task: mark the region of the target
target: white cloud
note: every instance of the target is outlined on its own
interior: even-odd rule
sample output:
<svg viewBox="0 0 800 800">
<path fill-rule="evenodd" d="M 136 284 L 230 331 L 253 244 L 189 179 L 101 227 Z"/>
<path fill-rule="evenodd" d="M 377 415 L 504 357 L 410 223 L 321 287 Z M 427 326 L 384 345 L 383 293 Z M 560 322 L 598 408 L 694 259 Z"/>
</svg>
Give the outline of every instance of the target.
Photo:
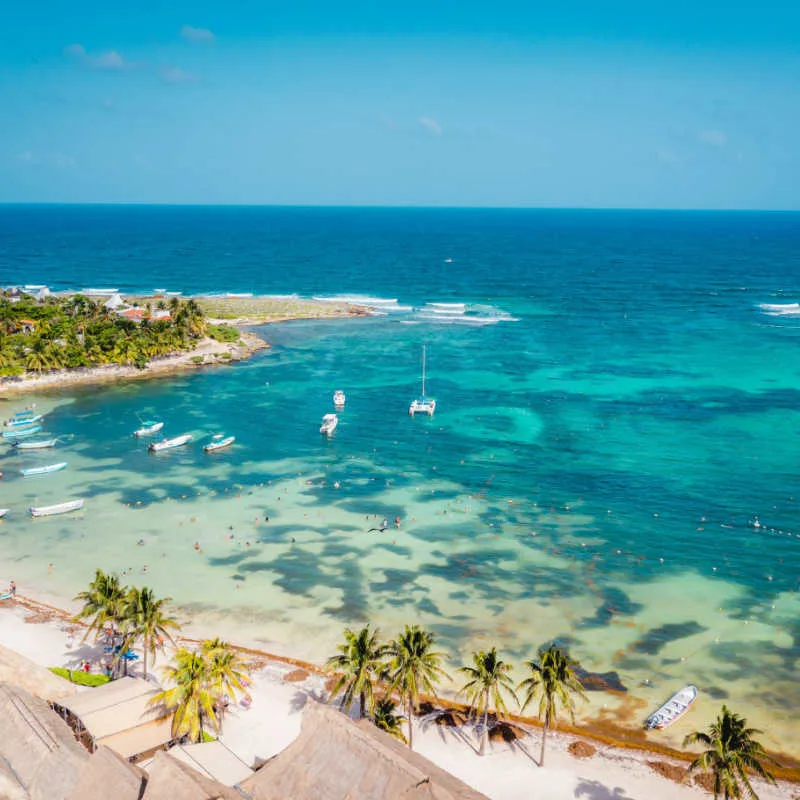
<svg viewBox="0 0 800 800">
<path fill-rule="evenodd" d="M 168 83 L 173 84 L 180 84 L 189 82 L 195 80 L 195 76 L 176 66 L 168 66 L 161 69 L 160 73 L 163 80 Z"/>
<path fill-rule="evenodd" d="M 419 124 L 430 133 L 436 136 L 441 136 L 443 132 L 442 126 L 434 119 L 430 117 L 423 116 L 418 119 Z"/>
<path fill-rule="evenodd" d="M 723 131 L 719 130 L 706 130 L 698 132 L 697 137 L 700 142 L 711 147 L 720 149 L 726 147 L 728 142 L 727 134 Z"/>
<path fill-rule="evenodd" d="M 74 59 L 85 66 L 95 69 L 110 71 L 121 71 L 134 67 L 133 63 L 128 61 L 116 50 L 109 50 L 94 55 L 89 53 L 83 45 L 74 43 L 65 48 L 64 53 L 69 57 Z"/>
<path fill-rule="evenodd" d="M 180 33 L 183 38 L 192 43 L 209 43 L 215 41 L 215 35 L 210 29 L 191 26 L 192 25 L 184 25 L 181 29 Z"/>
</svg>

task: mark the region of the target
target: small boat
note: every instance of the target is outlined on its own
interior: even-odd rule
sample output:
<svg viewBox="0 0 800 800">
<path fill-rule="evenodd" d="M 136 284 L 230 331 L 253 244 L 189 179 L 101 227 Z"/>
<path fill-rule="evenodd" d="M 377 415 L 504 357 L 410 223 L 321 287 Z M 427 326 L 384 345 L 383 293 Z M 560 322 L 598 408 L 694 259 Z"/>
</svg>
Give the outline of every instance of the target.
<svg viewBox="0 0 800 800">
<path fill-rule="evenodd" d="M 18 450 L 32 450 L 56 447 L 57 439 L 53 438 L 53 439 L 33 441 L 23 442 L 15 442 L 14 445 Z"/>
<path fill-rule="evenodd" d="M 340 408 L 344 408 L 346 401 L 346 397 L 345 393 L 341 390 L 336 390 L 333 395 L 333 402 L 335 407 Z"/>
<path fill-rule="evenodd" d="M 235 440 L 235 436 L 231 436 L 225 437 L 221 434 L 216 434 L 211 442 L 205 445 L 203 449 L 205 453 L 213 452 L 228 447 L 233 444 Z"/>
<path fill-rule="evenodd" d="M 7 508 L 3 509 L 0 509 L 0 519 L 4 518 L 8 513 L 11 510 Z"/>
<path fill-rule="evenodd" d="M 65 469 L 67 466 L 67 462 L 53 464 L 44 466 L 27 468 L 21 470 L 21 474 L 26 477 L 41 475 L 59 471 Z"/>
<path fill-rule="evenodd" d="M 22 420 L 29 419 L 36 415 L 35 404 L 30 408 L 22 411 L 16 412 L 13 416 L 13 420 Z"/>
<path fill-rule="evenodd" d="M 42 420 L 44 415 L 38 414 L 35 415 L 31 414 L 30 416 L 16 417 L 6 421 L 6 426 L 11 427 L 20 427 L 34 424 Z"/>
<path fill-rule="evenodd" d="M 40 517 L 58 515 L 82 509 L 84 505 L 84 499 L 68 501 L 55 505 L 40 507 L 30 507 L 29 510 L 33 517 Z"/>
<path fill-rule="evenodd" d="M 37 425 L 27 428 L 16 429 L 9 431 L 2 431 L 2 438 L 10 439 L 11 438 L 20 438 L 32 435 L 42 430 L 42 426 Z"/>
<path fill-rule="evenodd" d="M 686 713 L 697 698 L 698 690 L 694 685 L 688 685 L 675 694 L 645 721 L 645 727 L 649 730 L 666 728 Z"/>
<path fill-rule="evenodd" d="M 320 433 L 330 437 L 338 424 L 338 418 L 336 414 L 325 414 L 323 417 L 320 429 Z"/>
<path fill-rule="evenodd" d="M 164 422 L 149 421 L 142 421 L 142 427 L 133 432 L 133 436 L 138 437 L 145 437 L 153 435 L 161 430 L 164 426 Z"/>
<path fill-rule="evenodd" d="M 189 434 L 185 434 L 180 436 L 169 439 L 165 439 L 161 441 L 151 443 L 147 449 L 151 452 L 159 452 L 181 446 L 191 441 L 193 435 Z"/>
<path fill-rule="evenodd" d="M 427 414 L 428 416 L 432 417 L 435 411 L 436 405 L 436 401 L 425 397 L 425 379 L 426 357 L 426 349 L 423 344 L 422 365 L 422 388 L 420 397 L 412 401 L 409 407 L 409 415 L 414 416 L 419 413 Z"/>
</svg>

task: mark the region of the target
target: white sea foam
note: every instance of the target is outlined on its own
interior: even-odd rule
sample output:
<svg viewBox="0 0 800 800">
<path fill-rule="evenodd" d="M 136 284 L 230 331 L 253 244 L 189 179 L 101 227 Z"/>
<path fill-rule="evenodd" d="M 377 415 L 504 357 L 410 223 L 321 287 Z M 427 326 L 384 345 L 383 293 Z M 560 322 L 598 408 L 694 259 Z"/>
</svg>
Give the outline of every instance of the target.
<svg viewBox="0 0 800 800">
<path fill-rule="evenodd" d="M 482 326 L 517 320 L 505 311 L 489 305 L 458 303 L 437 303 L 429 302 L 417 311 L 416 318 L 421 321 L 437 324 L 448 324 L 474 326 Z"/>
<path fill-rule="evenodd" d="M 800 316 L 800 303 L 773 304 L 763 303 L 758 306 L 761 311 L 769 316 Z"/>
<path fill-rule="evenodd" d="M 357 305 L 363 305 L 377 307 L 384 307 L 397 306 L 398 302 L 397 298 L 382 298 L 356 294 L 342 294 L 331 296 L 314 296 L 312 299 L 318 302 L 335 303 L 347 303 Z"/>
</svg>

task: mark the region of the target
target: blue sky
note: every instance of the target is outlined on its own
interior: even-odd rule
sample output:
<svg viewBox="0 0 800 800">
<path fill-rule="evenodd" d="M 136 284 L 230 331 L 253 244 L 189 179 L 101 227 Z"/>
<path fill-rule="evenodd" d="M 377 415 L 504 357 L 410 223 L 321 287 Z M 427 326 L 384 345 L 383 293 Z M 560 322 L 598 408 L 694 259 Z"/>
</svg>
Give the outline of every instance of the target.
<svg viewBox="0 0 800 800">
<path fill-rule="evenodd" d="M 760 2 L 525 2 L 321 2 L 314 0 L 290 6 L 248 0 L 132 3 L 91 0 L 29 0 L 5 7 L 0 26 L 0 202 L 110 202 L 800 209 L 800 3 L 772 0 Z"/>
</svg>

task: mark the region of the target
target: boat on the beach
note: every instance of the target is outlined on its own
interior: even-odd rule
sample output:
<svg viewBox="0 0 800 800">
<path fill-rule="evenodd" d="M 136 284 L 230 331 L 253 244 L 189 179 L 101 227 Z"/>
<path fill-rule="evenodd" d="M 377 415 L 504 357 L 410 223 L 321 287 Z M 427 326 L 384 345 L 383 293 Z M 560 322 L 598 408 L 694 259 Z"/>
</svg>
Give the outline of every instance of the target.
<svg viewBox="0 0 800 800">
<path fill-rule="evenodd" d="M 31 425 L 40 421 L 43 419 L 43 414 L 38 414 L 34 415 L 32 414 L 29 416 L 15 417 L 6 421 L 6 426 L 11 427 L 22 427 L 27 425 Z"/>
<path fill-rule="evenodd" d="M 21 474 L 26 477 L 41 475 L 59 471 L 65 469 L 67 466 L 67 462 L 61 462 L 59 463 L 43 466 L 26 468 L 21 470 Z"/>
<path fill-rule="evenodd" d="M 14 445 L 18 450 L 32 450 L 50 448 L 54 447 L 58 440 L 54 438 L 53 439 L 22 442 L 15 442 Z"/>
<path fill-rule="evenodd" d="M 329 436 L 331 436 L 338 424 L 338 418 L 336 414 L 325 414 L 322 419 L 322 423 L 320 427 L 320 433 Z"/>
<path fill-rule="evenodd" d="M 336 390 L 333 395 L 333 403 L 335 407 L 340 408 L 344 407 L 346 403 L 346 397 L 345 393 L 341 390 Z"/>
<path fill-rule="evenodd" d="M 688 685 L 676 693 L 645 721 L 645 727 L 649 730 L 666 728 L 686 713 L 697 698 L 698 690 L 694 685 Z"/>
<path fill-rule="evenodd" d="M 203 448 L 204 452 L 213 452 L 227 447 L 233 444 L 235 440 L 235 436 L 224 437 L 223 434 L 216 434 L 210 443 L 206 444 Z"/>
<path fill-rule="evenodd" d="M 164 426 L 164 422 L 159 422 L 148 420 L 142 422 L 142 427 L 133 432 L 133 436 L 138 437 L 145 437 L 153 435 L 161 430 Z"/>
<path fill-rule="evenodd" d="M 436 400 L 425 397 L 425 382 L 426 360 L 426 348 L 423 344 L 422 365 L 422 385 L 420 397 L 412 401 L 409 407 L 409 415 L 414 416 L 419 413 L 427 414 L 432 417 L 435 411 L 436 405 Z"/>
<path fill-rule="evenodd" d="M 38 425 L 31 426 L 33 427 L 16 429 L 2 432 L 2 437 L 7 439 L 27 437 L 27 436 L 32 435 L 42 430 L 42 426 Z"/>
<path fill-rule="evenodd" d="M 84 499 L 76 499 L 78 500 L 67 501 L 62 503 L 49 506 L 37 507 L 30 507 L 29 510 L 33 517 L 40 517 L 58 515 L 82 509 L 84 505 Z"/>
<path fill-rule="evenodd" d="M 181 446 L 192 440 L 192 434 L 185 434 L 173 438 L 151 443 L 147 449 L 151 452 L 159 452 Z"/>
</svg>

